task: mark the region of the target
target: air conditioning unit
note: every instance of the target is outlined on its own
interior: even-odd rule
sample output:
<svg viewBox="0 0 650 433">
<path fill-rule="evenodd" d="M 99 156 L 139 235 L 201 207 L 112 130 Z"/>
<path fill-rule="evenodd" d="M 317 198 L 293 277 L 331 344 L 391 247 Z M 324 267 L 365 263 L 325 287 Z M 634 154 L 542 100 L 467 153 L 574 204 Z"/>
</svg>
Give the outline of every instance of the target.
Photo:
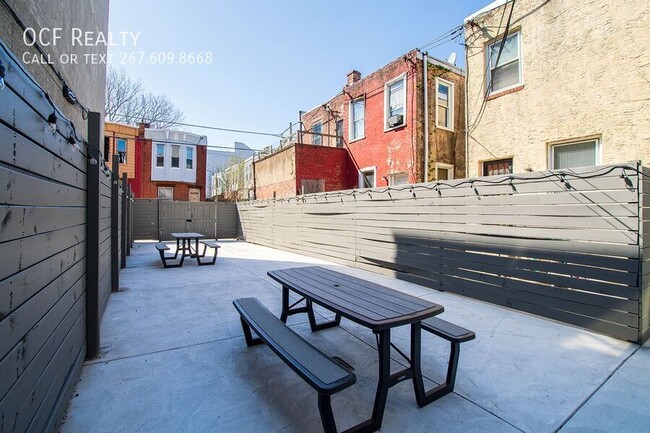
<svg viewBox="0 0 650 433">
<path fill-rule="evenodd" d="M 403 124 L 403 115 L 399 114 L 395 114 L 397 115 L 390 116 L 388 119 L 388 126 L 390 127 L 394 127 Z"/>
</svg>

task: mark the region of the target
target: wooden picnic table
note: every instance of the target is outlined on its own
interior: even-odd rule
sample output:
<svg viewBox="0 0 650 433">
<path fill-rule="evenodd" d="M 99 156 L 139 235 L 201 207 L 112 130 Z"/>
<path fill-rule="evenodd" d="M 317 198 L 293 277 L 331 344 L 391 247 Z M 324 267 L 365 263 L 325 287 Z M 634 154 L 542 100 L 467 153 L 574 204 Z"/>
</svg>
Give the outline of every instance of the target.
<svg viewBox="0 0 650 433">
<path fill-rule="evenodd" d="M 372 417 L 347 430 L 346 433 L 359 432 L 372 432 L 378 430 L 381 426 L 389 388 L 405 380 L 412 379 L 417 402 L 421 406 L 428 404 L 421 371 L 421 329 L 422 321 L 443 312 L 445 308 L 434 303 L 365 280 L 317 266 L 310 266 L 270 271 L 266 274 L 282 285 L 282 311 L 281 320 L 285 322 L 288 316 L 299 313 L 307 313 L 312 331 L 338 326 L 342 316 L 372 330 L 377 338 L 379 362 L 379 377 L 373 409 Z M 391 330 L 397 326 L 411 325 L 411 339 L 410 356 L 407 356 L 391 343 Z M 409 367 L 392 374 L 390 368 L 391 347 L 395 348 L 409 363 Z M 335 313 L 335 319 L 329 322 L 316 323 L 313 307 L 314 303 Z M 297 302 L 289 305 L 289 290 L 303 297 Z M 305 306 L 296 307 L 304 299 Z"/>
</svg>

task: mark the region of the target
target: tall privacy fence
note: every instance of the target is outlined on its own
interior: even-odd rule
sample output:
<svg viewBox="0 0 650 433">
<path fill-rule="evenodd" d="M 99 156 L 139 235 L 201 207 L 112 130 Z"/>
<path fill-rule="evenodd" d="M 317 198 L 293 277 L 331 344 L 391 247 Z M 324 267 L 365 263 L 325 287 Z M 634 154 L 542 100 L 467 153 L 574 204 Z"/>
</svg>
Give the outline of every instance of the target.
<svg viewBox="0 0 650 433">
<path fill-rule="evenodd" d="M 238 203 L 238 210 L 246 241 L 287 250 L 390 275 L 426 286 L 513 308 L 582 327 L 625 340 L 640 342 L 648 340 L 650 319 L 650 170 L 635 163 L 581 169 L 468 179 L 415 185 L 314 194 L 297 198 Z"/>
<path fill-rule="evenodd" d="M 99 324 L 111 291 L 119 288 L 118 269 L 125 266 L 130 244 L 130 191 L 107 166 L 99 154 L 102 126 L 99 113 L 89 113 L 87 141 L 80 137 L 60 110 L 53 104 L 39 85 L 22 67 L 20 62 L 0 44 L 0 59 L 6 68 L 6 87 L 0 91 L 0 200 L 0 341 L 0 431 L 52 431 L 64 412 L 85 358 L 97 356 L 99 349 Z"/>
<path fill-rule="evenodd" d="M 151 199 L 134 199 L 134 218 L 133 222 L 134 240 L 172 240 L 171 232 L 195 232 L 203 234 L 208 238 L 236 238 L 238 234 L 238 216 L 236 204 L 232 202 L 194 202 Z"/>
</svg>

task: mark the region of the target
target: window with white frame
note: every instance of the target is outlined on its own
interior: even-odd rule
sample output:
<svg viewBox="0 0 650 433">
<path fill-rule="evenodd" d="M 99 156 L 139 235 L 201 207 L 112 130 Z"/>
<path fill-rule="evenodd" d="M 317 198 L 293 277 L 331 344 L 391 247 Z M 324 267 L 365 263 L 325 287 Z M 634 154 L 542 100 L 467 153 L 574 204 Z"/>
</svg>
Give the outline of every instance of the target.
<svg viewBox="0 0 650 433">
<path fill-rule="evenodd" d="M 321 145 L 322 143 L 322 123 L 323 122 L 319 121 L 314 124 L 313 123 L 312 130 L 313 134 L 312 135 L 312 144 L 317 145 Z"/>
<path fill-rule="evenodd" d="M 385 130 L 404 125 L 406 120 L 405 118 L 406 94 L 406 79 L 405 75 L 403 75 L 386 83 L 384 89 L 385 101 Z"/>
<path fill-rule="evenodd" d="M 171 148 L 171 167 L 174 168 L 179 168 L 180 166 L 180 146 L 176 145 L 172 145 Z"/>
<path fill-rule="evenodd" d="M 454 127 L 454 114 L 453 110 L 454 104 L 454 84 L 441 78 L 436 78 L 436 127 L 447 129 L 453 131 Z"/>
<path fill-rule="evenodd" d="M 350 120 L 350 140 L 354 140 L 359 139 L 364 137 L 365 133 L 365 99 L 366 98 L 362 97 L 355 100 L 351 101 L 350 106 Z"/>
<path fill-rule="evenodd" d="M 164 167 L 165 151 L 165 145 L 163 144 L 156 144 L 156 167 Z"/>
<path fill-rule="evenodd" d="M 394 173 L 389 175 L 389 186 L 395 186 L 404 185 L 408 184 L 408 174 L 406 173 Z"/>
<path fill-rule="evenodd" d="M 186 169 L 193 169 L 193 155 L 194 149 L 191 147 L 186 147 Z"/>
<path fill-rule="evenodd" d="M 600 165 L 600 140 L 596 138 L 584 140 L 550 145 L 549 165 L 551 170 Z"/>
<path fill-rule="evenodd" d="M 508 36 L 502 46 L 503 39 L 499 39 L 488 46 L 487 53 L 487 60 L 488 70 L 486 76 L 489 93 L 493 93 L 499 91 L 509 89 L 517 86 L 523 84 L 523 79 L 521 55 L 521 33 L 519 31 Z"/>
<path fill-rule="evenodd" d="M 369 168 L 364 168 L 359 171 L 359 188 L 370 188 L 376 186 L 376 167 L 367 167 Z"/>
<path fill-rule="evenodd" d="M 454 179 L 454 165 L 449 164 L 445 163 L 435 162 L 435 172 L 436 180 L 449 180 Z"/>
<path fill-rule="evenodd" d="M 173 187 L 158 187 L 158 198 L 162 200 L 173 200 Z"/>
</svg>

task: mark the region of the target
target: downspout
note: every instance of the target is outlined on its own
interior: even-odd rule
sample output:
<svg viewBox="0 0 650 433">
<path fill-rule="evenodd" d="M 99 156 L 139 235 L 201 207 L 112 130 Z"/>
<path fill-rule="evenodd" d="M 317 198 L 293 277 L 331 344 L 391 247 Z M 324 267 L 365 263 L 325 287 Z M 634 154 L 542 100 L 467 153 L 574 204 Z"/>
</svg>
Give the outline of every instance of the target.
<svg viewBox="0 0 650 433">
<path fill-rule="evenodd" d="M 423 178 L 425 183 L 428 182 L 429 160 L 429 119 L 428 96 L 428 53 L 423 51 L 423 81 L 424 93 L 423 91 L 424 99 L 424 174 Z"/>
<path fill-rule="evenodd" d="M 469 99 L 468 90 L 469 68 L 469 56 L 468 52 L 470 47 L 466 46 L 465 51 L 465 69 L 464 90 L 465 107 L 464 112 L 465 116 L 465 177 L 468 178 L 469 176 L 469 161 L 470 157 L 469 152 L 469 141 L 470 137 L 469 126 Z M 483 175 L 480 172 L 479 175 Z"/>
</svg>

